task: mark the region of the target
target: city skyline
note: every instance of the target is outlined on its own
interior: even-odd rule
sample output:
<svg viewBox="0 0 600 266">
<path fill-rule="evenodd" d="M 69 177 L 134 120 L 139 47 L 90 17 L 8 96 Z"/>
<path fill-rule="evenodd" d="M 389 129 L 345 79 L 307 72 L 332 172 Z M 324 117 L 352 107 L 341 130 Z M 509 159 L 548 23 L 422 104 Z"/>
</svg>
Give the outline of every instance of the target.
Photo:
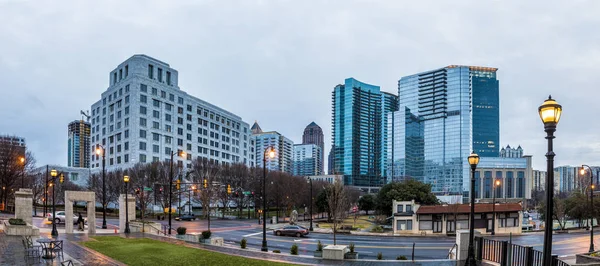
<svg viewBox="0 0 600 266">
<path fill-rule="evenodd" d="M 591 7 L 583 8 L 579 3 L 561 3 L 561 15 L 550 18 L 535 3 L 504 4 L 501 8 L 489 10 L 484 3 L 469 4 L 449 3 L 403 5 L 349 3 L 340 9 L 336 3 L 298 4 L 294 7 L 275 3 L 256 6 L 242 4 L 238 7 L 190 5 L 175 3 L 164 5 L 160 12 L 144 9 L 137 16 L 125 11 L 136 5 L 127 3 L 121 11 L 97 4 L 84 4 L 68 6 L 10 2 L 2 2 L 0 15 L 15 22 L 13 27 L 0 29 L 5 41 L 0 46 L 6 53 L 0 61 L 0 85 L 4 94 L 0 102 L 2 134 L 16 135 L 27 139 L 28 149 L 34 153 L 38 165 L 51 164 L 67 165 L 67 151 L 64 127 L 69 122 L 80 118 L 79 111 L 86 109 L 106 87 L 106 71 L 133 54 L 144 53 L 168 62 L 181 70 L 186 78 L 181 86 L 191 94 L 239 115 L 246 123 L 258 119 L 263 127 L 275 129 L 293 140 L 300 141 L 303 127 L 312 121 L 324 127 L 326 155 L 331 147 L 330 92 L 332 85 L 349 76 L 358 77 L 366 83 L 380 85 L 382 91 L 395 93 L 398 78 L 448 64 L 498 66 L 502 89 L 500 97 L 500 147 L 509 144 L 526 146 L 534 161 L 534 169 L 544 170 L 545 142 L 543 128 L 536 110 L 549 93 L 564 107 L 564 116 L 557 128 L 555 147 L 556 165 L 600 164 L 600 145 L 594 134 L 599 126 L 584 121 L 596 95 L 593 73 L 599 72 L 595 53 L 598 41 L 582 33 L 600 24 Z M 356 21 L 349 19 L 361 9 L 377 19 Z M 470 16 L 477 13 L 499 22 L 480 25 Z M 501 18 L 515 12 L 525 12 L 529 15 L 505 21 Z M 27 20 L 16 19 L 23 10 L 31 11 L 31 18 Z M 307 17 L 295 11 L 316 8 L 315 14 Z M 154 31 L 163 31 L 165 38 L 155 39 Z M 422 18 L 412 15 L 426 10 L 430 14 Z M 355 41 L 338 43 L 334 40 L 344 37 Z M 417 32 L 410 28 L 415 22 L 422 25 Z M 452 16 L 443 11 L 448 8 L 455 10 Z M 280 101 L 278 94 L 291 96 Z M 436 39 L 424 36 L 428 30 Z M 235 34 L 242 31 L 262 34 Z M 114 38 L 104 38 L 110 30 Z M 206 36 L 211 36 L 211 42 L 204 42 Z M 289 20 L 277 23 L 283 16 Z M 85 18 L 87 23 L 74 23 Z M 256 108 L 257 101 L 265 106 Z M 247 23 L 251 16 L 254 23 Z M 366 64 L 354 64 L 357 60 Z"/>
</svg>

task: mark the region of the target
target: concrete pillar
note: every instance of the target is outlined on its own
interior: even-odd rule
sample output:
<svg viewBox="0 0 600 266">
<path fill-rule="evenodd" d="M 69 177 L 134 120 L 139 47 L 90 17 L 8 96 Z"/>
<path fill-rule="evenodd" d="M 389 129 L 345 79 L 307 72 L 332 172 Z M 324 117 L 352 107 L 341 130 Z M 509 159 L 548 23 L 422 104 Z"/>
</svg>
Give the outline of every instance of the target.
<svg viewBox="0 0 600 266">
<path fill-rule="evenodd" d="M 66 197 L 65 198 L 65 233 L 70 234 L 74 233 L 73 232 L 73 201 L 72 201 Z"/>
<path fill-rule="evenodd" d="M 15 218 L 21 219 L 30 225 L 32 224 L 32 220 L 33 204 L 32 198 L 33 194 L 31 189 L 20 188 L 19 191 L 15 192 Z"/>
<path fill-rule="evenodd" d="M 464 230 L 456 230 L 456 235 L 457 253 L 456 260 L 460 261 L 464 261 L 467 259 L 468 255 L 469 233 L 468 229 Z M 478 237 L 482 235 L 480 233 L 477 229 L 474 232 L 474 237 Z"/>
<path fill-rule="evenodd" d="M 125 194 L 121 194 L 119 197 L 119 231 L 120 233 L 124 233 L 126 223 L 126 219 Z M 135 220 L 135 199 L 134 195 L 128 194 L 128 205 L 129 213 L 128 217 L 130 222 L 134 220 Z"/>
<path fill-rule="evenodd" d="M 91 234 L 95 234 L 96 232 L 96 222 L 95 201 L 95 193 L 94 196 L 93 200 L 89 201 L 87 201 L 87 215 L 88 229 L 88 233 Z"/>
</svg>

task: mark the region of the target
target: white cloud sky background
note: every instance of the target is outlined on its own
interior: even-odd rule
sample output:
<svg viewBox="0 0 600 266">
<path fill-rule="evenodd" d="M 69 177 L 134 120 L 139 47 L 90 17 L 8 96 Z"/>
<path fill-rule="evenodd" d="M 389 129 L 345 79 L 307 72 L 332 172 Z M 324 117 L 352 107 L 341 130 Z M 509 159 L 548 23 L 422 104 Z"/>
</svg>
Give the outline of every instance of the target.
<svg viewBox="0 0 600 266">
<path fill-rule="evenodd" d="M 533 155 L 535 169 L 545 170 L 545 134 L 536 109 L 550 93 L 565 109 L 557 130 L 555 143 L 556 165 L 600 164 L 600 126 L 596 121 L 600 66 L 600 1 L 250 1 L 0 1 L 0 128 L 0 134 L 22 135 L 38 160 L 37 164 L 67 164 L 67 123 L 80 118 L 79 110 L 88 110 L 108 86 L 109 72 L 133 54 L 143 53 L 166 62 L 179 71 L 179 86 L 189 93 L 239 115 L 251 125 L 256 119 L 264 130 L 276 130 L 299 144 L 305 126 L 314 121 L 322 127 L 325 133 L 327 155 L 331 144 L 331 94 L 333 87 L 349 77 L 380 86 L 383 90 L 397 94 L 397 82 L 400 77 L 453 64 L 499 67 L 501 114 L 501 146 L 521 144 L 527 154 Z"/>
</svg>

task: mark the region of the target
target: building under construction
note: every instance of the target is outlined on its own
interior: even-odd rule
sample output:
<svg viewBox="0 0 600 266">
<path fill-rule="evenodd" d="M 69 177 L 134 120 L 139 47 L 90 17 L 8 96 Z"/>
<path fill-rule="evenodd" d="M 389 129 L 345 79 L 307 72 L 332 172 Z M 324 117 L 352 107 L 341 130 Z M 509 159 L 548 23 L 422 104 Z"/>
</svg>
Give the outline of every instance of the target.
<svg viewBox="0 0 600 266">
<path fill-rule="evenodd" d="M 68 124 L 68 166 L 71 167 L 90 168 L 91 145 L 90 138 L 91 128 L 91 124 L 87 122 L 83 120 L 76 120 Z"/>
</svg>

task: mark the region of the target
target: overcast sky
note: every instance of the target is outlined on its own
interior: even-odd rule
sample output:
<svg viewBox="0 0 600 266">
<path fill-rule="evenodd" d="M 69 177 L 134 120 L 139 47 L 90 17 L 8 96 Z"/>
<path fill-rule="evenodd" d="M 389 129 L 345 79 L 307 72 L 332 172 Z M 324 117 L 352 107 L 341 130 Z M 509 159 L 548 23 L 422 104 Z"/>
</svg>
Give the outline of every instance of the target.
<svg viewBox="0 0 600 266">
<path fill-rule="evenodd" d="M 179 84 L 182 90 L 239 115 L 251 125 L 257 119 L 263 130 L 276 130 L 299 144 L 305 126 L 314 120 L 325 132 L 326 155 L 331 144 L 331 94 L 333 87 L 349 77 L 380 86 L 383 90 L 397 94 L 397 83 L 400 77 L 455 64 L 497 67 L 500 84 L 501 128 L 500 146 L 522 145 L 526 154 L 533 155 L 534 169 L 545 169 L 545 133 L 536 108 L 551 94 L 563 107 L 564 111 L 555 138 L 556 165 L 600 164 L 600 124 L 595 121 L 600 85 L 600 1 L 274 1 L 26 1 L 0 0 L 0 133 L 26 137 L 28 147 L 36 156 L 38 164 L 67 164 L 67 123 L 81 118 L 80 110 L 88 110 L 108 86 L 109 72 L 132 55 L 143 53 L 166 62 L 179 71 Z"/>
</svg>

